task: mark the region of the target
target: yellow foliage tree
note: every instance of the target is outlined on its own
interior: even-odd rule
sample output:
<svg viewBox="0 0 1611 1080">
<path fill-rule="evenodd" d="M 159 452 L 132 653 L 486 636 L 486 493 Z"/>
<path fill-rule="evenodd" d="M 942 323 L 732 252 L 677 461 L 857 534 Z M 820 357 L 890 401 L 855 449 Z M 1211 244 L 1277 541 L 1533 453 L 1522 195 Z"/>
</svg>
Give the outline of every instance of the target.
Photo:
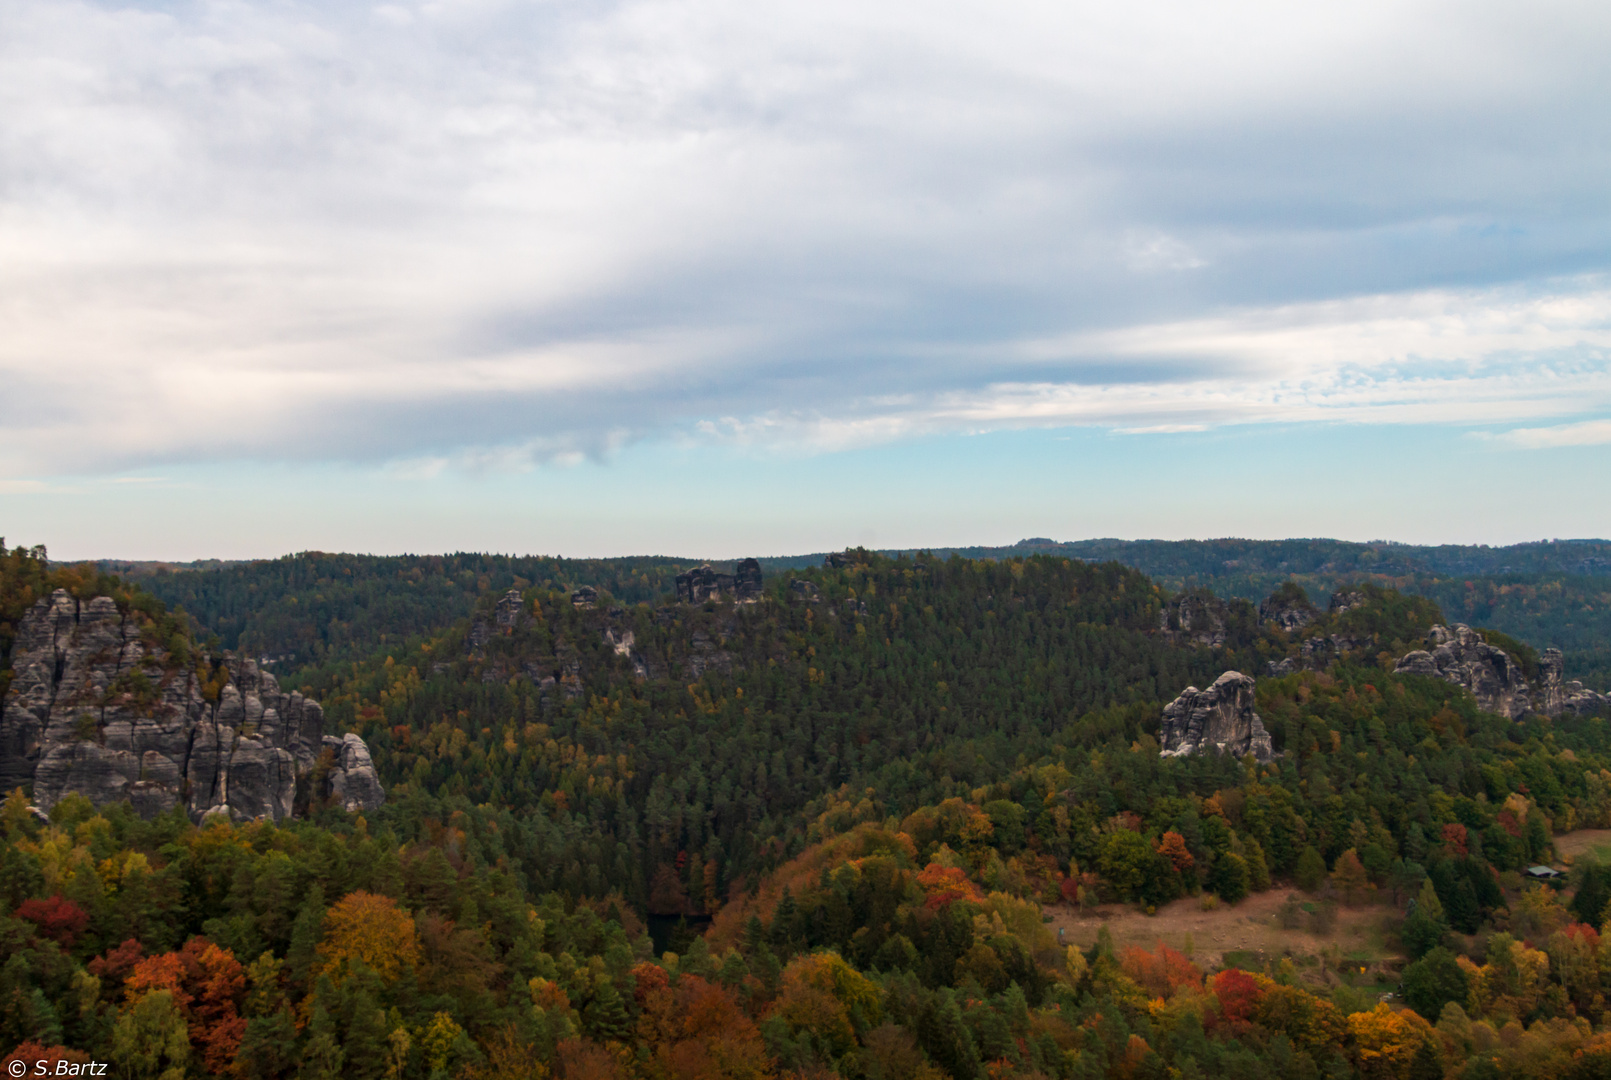
<svg viewBox="0 0 1611 1080">
<path fill-rule="evenodd" d="M 1411 1010 L 1394 1010 L 1383 1003 L 1369 1011 L 1351 1014 L 1347 1019 L 1347 1027 L 1353 1041 L 1356 1064 L 1362 1074 L 1370 1080 L 1396 1078 L 1404 1075 L 1420 1046 L 1432 1037 L 1432 1029 L 1426 1021 Z"/>
<path fill-rule="evenodd" d="M 397 979 L 404 970 L 418 965 L 420 953 L 414 918 L 388 897 L 357 890 L 345 896 L 329 909 L 324 924 L 324 938 L 317 950 L 321 960 L 320 971 L 339 981 L 343 967 L 358 959 L 388 982 Z"/>
</svg>

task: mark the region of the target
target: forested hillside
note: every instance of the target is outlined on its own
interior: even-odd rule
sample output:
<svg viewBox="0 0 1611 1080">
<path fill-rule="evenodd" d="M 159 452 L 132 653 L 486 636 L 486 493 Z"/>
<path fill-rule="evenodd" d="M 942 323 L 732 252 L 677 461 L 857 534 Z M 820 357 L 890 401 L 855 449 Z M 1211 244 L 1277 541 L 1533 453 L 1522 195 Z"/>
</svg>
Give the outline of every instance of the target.
<svg viewBox="0 0 1611 1080">
<path fill-rule="evenodd" d="M 588 560 L 465 553 L 437 556 L 371 556 L 306 552 L 280 558 L 192 570 L 145 569 L 134 563 L 132 578 L 171 608 L 184 609 L 206 635 L 216 637 L 221 647 L 273 659 L 279 671 L 294 671 L 301 666 L 366 657 L 377 647 L 431 634 L 469 615 L 479 597 L 513 588 L 542 587 L 564 591 L 586 583 L 625 603 L 654 601 L 671 592 L 675 575 L 696 563 L 657 557 Z"/>
<path fill-rule="evenodd" d="M 1098 561 L 1113 560 L 1139 569 L 1168 590 L 1202 588 L 1222 597 L 1260 601 L 1289 579 L 1302 585 L 1317 604 L 1347 582 L 1370 581 L 1437 601 L 1449 619 L 1499 630 L 1539 650 L 1552 646 L 1562 649 L 1568 676 L 1598 687 L 1611 687 L 1611 542 L 1596 540 L 1535 542 L 1508 546 L 1464 545 L 1424 546 L 1380 542 L 1354 543 L 1324 539 L 1268 541 L 1229 539 L 1198 541 L 1146 541 L 1092 540 L 1059 543 L 1048 539 L 1029 539 L 1012 546 L 935 549 L 938 555 L 958 554 L 970 558 L 1007 558 L 1043 554 Z M 778 569 L 816 561 L 809 558 L 775 560 Z"/>
<path fill-rule="evenodd" d="M 129 1077 L 644 1077 L 1263 1078 L 1603 1077 L 1611 1074 L 1611 945 L 1601 946 L 1611 873 L 1583 861 L 1565 890 L 1525 883 L 1521 870 L 1552 858 L 1555 833 L 1611 825 L 1611 735 L 1604 716 L 1502 719 L 1441 678 L 1391 674 L 1392 661 L 1442 615 L 1429 601 L 1363 586 L 1337 611 L 1293 632 L 1232 606 L 1206 638 L 1193 606 L 1129 568 L 1048 557 L 995 561 L 848 554 L 835 566 L 774 575 L 759 603 L 669 604 L 661 591 L 578 604 L 564 576 L 480 591 L 452 626 L 385 643 L 382 655 L 303 668 L 300 684 L 369 743 L 390 793 L 386 806 L 362 816 L 327 807 L 308 822 L 195 824 L 67 798 L 42 823 L 16 791 L 0 816 L 0 1040 L 17 1061 L 104 1060 Z M 1392 967 L 1367 978 L 1330 953 L 1212 960 L 1162 948 L 1063 947 L 1042 921 L 1043 906 L 1230 904 L 1270 888 L 1293 892 L 1292 919 L 1321 925 L 1338 906 L 1390 912 Z M 1324 668 L 1259 679 L 1256 704 L 1279 755 L 1268 763 L 1213 754 L 1164 758 L 1156 740 L 1162 706 L 1188 685 L 1298 656 L 1324 656 Z M 8 622 L 47 586 L 132 589 L 24 556 L 0 561 Z M 676 920 L 670 953 L 651 944 L 648 919 Z"/>
</svg>

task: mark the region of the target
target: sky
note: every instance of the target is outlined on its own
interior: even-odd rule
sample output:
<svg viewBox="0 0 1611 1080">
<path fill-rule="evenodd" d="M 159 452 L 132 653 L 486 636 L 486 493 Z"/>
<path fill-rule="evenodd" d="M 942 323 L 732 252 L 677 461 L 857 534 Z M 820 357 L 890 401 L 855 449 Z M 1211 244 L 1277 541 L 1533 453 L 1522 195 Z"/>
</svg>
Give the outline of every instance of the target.
<svg viewBox="0 0 1611 1080">
<path fill-rule="evenodd" d="M 735 556 L 842 548 L 1011 543 L 1019 538 L 1301 536 L 1483 543 L 1611 535 L 1611 9 L 1603 3 L 1047 3 L 473 0 L 421 3 L 0 1 L 0 536 L 68 558 L 249 558 L 305 549 Z"/>
</svg>

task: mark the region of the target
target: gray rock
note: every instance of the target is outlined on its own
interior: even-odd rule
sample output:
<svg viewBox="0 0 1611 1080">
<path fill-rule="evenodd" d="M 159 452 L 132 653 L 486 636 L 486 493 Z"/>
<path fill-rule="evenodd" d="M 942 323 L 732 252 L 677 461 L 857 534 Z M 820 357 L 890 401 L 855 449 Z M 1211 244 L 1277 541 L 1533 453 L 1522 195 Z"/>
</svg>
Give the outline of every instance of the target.
<svg viewBox="0 0 1611 1080">
<path fill-rule="evenodd" d="M 1172 640 L 1182 644 L 1216 648 L 1226 643 L 1229 608 L 1225 601 L 1215 596 L 1193 592 L 1183 594 L 1170 601 L 1159 613 L 1159 629 Z"/>
<path fill-rule="evenodd" d="M 1432 627 L 1428 635 L 1429 650 L 1414 650 L 1396 662 L 1394 672 L 1438 677 L 1469 690 L 1482 710 L 1517 719 L 1532 709 L 1531 689 L 1519 664 L 1505 651 L 1487 643 L 1478 632 L 1463 624 Z"/>
<path fill-rule="evenodd" d="M 108 596 L 81 602 L 62 589 L 40 601 L 21 619 L 13 650 L 14 681 L 0 707 L 0 775 L 8 787 L 32 782 L 36 804 L 47 811 L 68 794 L 79 793 L 98 805 L 127 800 L 147 818 L 182 804 L 194 820 L 222 814 L 234 819 L 282 819 L 292 814 L 297 778 L 313 769 L 324 741 L 324 719 L 319 705 L 299 694 L 282 692 L 274 678 L 249 660 L 226 657 L 207 678 L 218 694 L 209 701 L 195 669 L 174 664 L 161 647 L 144 637 L 142 621 L 125 617 Z"/>
<path fill-rule="evenodd" d="M 736 603 L 752 603 L 759 600 L 763 593 L 763 577 L 761 567 L 757 559 L 748 557 L 737 564 L 733 578 L 733 593 Z"/>
<path fill-rule="evenodd" d="M 1255 679 L 1238 672 L 1226 671 L 1206 690 L 1189 687 L 1164 709 L 1160 732 L 1161 756 L 1183 756 L 1206 751 L 1229 753 L 1237 757 L 1252 753 L 1260 762 L 1268 762 L 1274 757 L 1271 738 L 1254 708 Z"/>
<path fill-rule="evenodd" d="M 1368 598 L 1362 590 L 1345 590 L 1334 592 L 1329 601 L 1329 615 L 1339 615 L 1353 608 L 1361 606 L 1368 602 Z"/>
<path fill-rule="evenodd" d="M 1564 679 L 1564 661 L 1559 648 L 1547 648 L 1539 659 L 1539 679 L 1533 695 L 1533 707 L 1546 715 L 1557 716 L 1566 713 L 1586 715 L 1604 711 L 1611 702 L 1606 695 L 1584 688 L 1581 681 Z"/>
<path fill-rule="evenodd" d="M 591 609 L 596 605 L 598 597 L 597 590 L 590 586 L 581 586 L 571 594 L 571 601 L 574 607 L 586 610 Z"/>
<path fill-rule="evenodd" d="M 1295 633 L 1314 623 L 1319 617 L 1320 613 L 1306 598 L 1286 597 L 1276 594 L 1263 601 L 1259 607 L 1260 622 L 1274 623 L 1288 633 Z"/>
<path fill-rule="evenodd" d="M 329 797 L 338 802 L 350 813 L 376 809 L 385 803 L 385 794 L 374 768 L 367 746 L 359 736 L 349 733 L 341 737 L 327 736 L 323 737 L 323 745 L 332 751 L 332 764 L 326 775 Z"/>
<path fill-rule="evenodd" d="M 497 603 L 495 609 L 495 623 L 506 632 L 511 632 L 522 623 L 526 615 L 525 604 L 520 591 L 516 589 L 510 589 Z"/>
<path fill-rule="evenodd" d="M 795 578 L 789 582 L 789 599 L 794 602 L 813 603 L 820 602 L 820 591 L 814 583 L 804 579 Z"/>
<path fill-rule="evenodd" d="M 676 591 L 680 600 L 690 604 L 702 604 L 708 601 L 720 600 L 724 594 L 730 595 L 734 593 L 734 576 L 716 572 L 708 563 L 678 575 L 675 580 Z"/>
</svg>

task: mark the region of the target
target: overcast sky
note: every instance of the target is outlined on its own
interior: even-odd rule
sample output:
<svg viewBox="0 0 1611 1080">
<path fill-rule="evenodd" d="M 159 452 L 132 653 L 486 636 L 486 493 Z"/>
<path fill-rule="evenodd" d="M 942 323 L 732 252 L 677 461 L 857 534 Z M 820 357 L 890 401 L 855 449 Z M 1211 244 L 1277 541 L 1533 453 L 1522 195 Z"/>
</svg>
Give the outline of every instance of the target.
<svg viewBox="0 0 1611 1080">
<path fill-rule="evenodd" d="M 142 3 L 0 0 L 0 535 L 66 556 L 239 557 L 307 548 L 740 555 L 844 546 L 1010 542 L 1021 537 L 1299 535 L 1489 542 L 1611 534 L 1611 12 L 1606 3 L 1231 3 L 663 2 Z"/>
</svg>

